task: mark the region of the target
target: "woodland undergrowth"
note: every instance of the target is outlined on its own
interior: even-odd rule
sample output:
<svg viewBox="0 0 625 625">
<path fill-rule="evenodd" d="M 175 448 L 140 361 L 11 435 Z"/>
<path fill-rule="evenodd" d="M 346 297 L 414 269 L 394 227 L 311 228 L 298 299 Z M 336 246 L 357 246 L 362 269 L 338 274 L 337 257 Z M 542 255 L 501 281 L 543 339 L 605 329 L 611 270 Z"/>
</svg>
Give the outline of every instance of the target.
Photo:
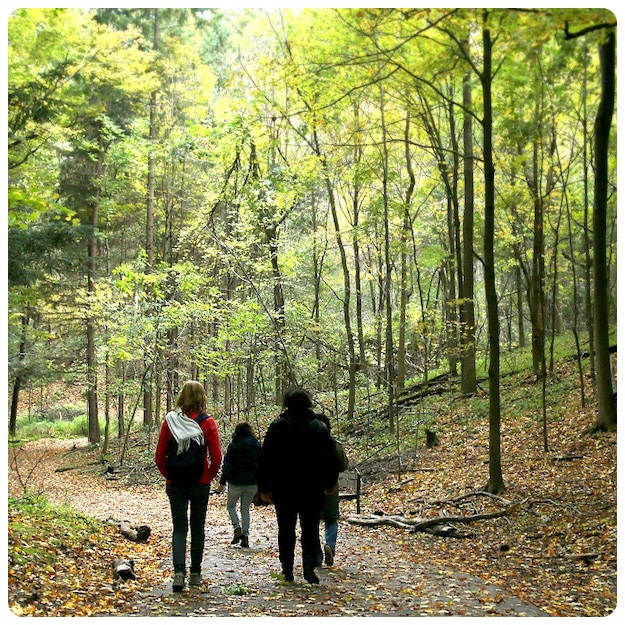
<svg viewBox="0 0 625 625">
<path fill-rule="evenodd" d="M 548 407 L 545 433 L 540 404 L 540 385 L 528 375 L 507 376 L 502 387 L 502 464 L 506 489 L 499 499 L 480 493 L 488 478 L 488 427 L 486 390 L 471 398 L 455 398 L 452 393 L 434 396 L 410 406 L 398 415 L 399 437 L 384 423 L 359 424 L 369 429 L 367 436 L 345 423 L 335 429 L 363 476 L 363 515 L 395 515 L 410 520 L 434 517 L 465 517 L 484 514 L 510 507 L 504 516 L 456 525 L 465 538 L 447 538 L 385 526 L 376 529 L 381 541 L 402 542 L 407 558 L 473 575 L 494 584 L 554 616 L 606 616 L 616 607 L 617 469 L 617 433 L 584 434 L 584 430 L 595 421 L 592 404 L 582 409 L 572 362 L 559 366 L 547 388 Z M 16 481 L 15 471 L 9 470 L 10 491 L 18 495 L 9 500 L 9 604 L 14 613 L 25 615 L 63 615 L 121 614 L 136 590 L 135 582 L 118 583 L 110 577 L 111 554 L 124 555 L 118 532 L 110 525 L 95 523 L 50 506 Z M 160 479 L 153 465 L 153 437 L 137 434 L 128 447 L 128 459 L 110 484 L 100 478 L 97 488 L 105 498 L 107 488 L 151 489 Z M 144 578 L 159 578 L 158 570 L 169 549 L 165 540 L 151 540 L 139 548 Z M 98 449 L 81 455 L 82 470 L 67 470 L 66 480 L 86 480 L 103 471 L 97 464 Z M 435 430 L 439 444 L 428 448 L 422 431 L 426 428 Z M 72 602 L 60 600 L 74 590 Z M 110 459 L 119 452 L 113 442 Z"/>
<path fill-rule="evenodd" d="M 409 519 L 458 516 L 485 515 L 516 503 L 521 504 L 502 517 L 456 526 L 470 538 L 435 538 L 435 543 L 413 540 L 414 549 L 424 548 L 421 557 L 434 563 L 444 563 L 498 585 L 529 602 L 546 608 L 554 616 L 606 616 L 616 607 L 617 471 L 617 436 L 615 432 L 583 433 L 595 421 L 594 405 L 582 408 L 573 362 L 562 363 L 547 386 L 547 420 L 543 422 L 540 383 L 528 375 L 507 376 L 502 385 L 502 467 L 506 489 L 499 500 L 480 493 L 488 479 L 488 399 L 486 391 L 473 398 L 455 399 L 451 395 L 430 400 L 429 407 L 415 406 L 411 414 L 400 415 L 399 426 L 409 430 L 411 422 L 423 422 L 429 410 L 428 425 L 435 428 L 439 443 L 429 449 L 422 443 L 382 458 L 370 458 L 361 467 L 367 488 L 367 510 L 380 515 L 396 515 Z M 396 537 L 403 531 L 384 527 L 379 530 Z"/>
</svg>

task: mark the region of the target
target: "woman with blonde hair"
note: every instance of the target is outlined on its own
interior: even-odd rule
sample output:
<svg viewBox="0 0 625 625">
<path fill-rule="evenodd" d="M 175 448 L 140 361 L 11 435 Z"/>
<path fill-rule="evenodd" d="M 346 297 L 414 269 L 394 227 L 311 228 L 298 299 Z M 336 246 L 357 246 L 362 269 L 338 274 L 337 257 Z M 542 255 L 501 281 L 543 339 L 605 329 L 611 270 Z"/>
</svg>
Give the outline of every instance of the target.
<svg viewBox="0 0 625 625">
<path fill-rule="evenodd" d="M 203 387 L 198 381 L 188 381 L 183 385 L 176 402 L 176 408 L 167 415 L 162 425 L 155 455 L 155 463 L 166 480 L 166 492 L 170 501 L 173 529 L 172 535 L 173 591 L 183 591 L 186 575 L 186 547 L 189 528 L 191 536 L 189 585 L 201 585 L 201 569 L 204 547 L 205 523 L 211 482 L 219 472 L 222 456 L 218 430 L 215 420 L 207 414 L 207 398 Z"/>
</svg>

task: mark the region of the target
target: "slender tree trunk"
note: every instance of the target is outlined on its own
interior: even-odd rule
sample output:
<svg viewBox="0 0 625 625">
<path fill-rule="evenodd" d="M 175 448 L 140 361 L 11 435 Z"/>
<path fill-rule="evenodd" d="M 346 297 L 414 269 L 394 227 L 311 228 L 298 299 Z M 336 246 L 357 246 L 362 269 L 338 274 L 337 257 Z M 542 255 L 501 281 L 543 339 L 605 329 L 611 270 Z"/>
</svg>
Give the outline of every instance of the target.
<svg viewBox="0 0 625 625">
<path fill-rule="evenodd" d="M 312 255 L 313 259 L 313 271 L 314 293 L 312 316 L 314 323 L 314 337 L 316 368 L 316 387 L 317 391 L 322 390 L 322 366 L 321 315 L 320 311 L 321 303 L 322 258 L 319 249 L 319 232 L 317 200 L 315 191 L 314 190 L 311 199 L 311 215 L 312 221 L 313 243 Z"/>
<path fill-rule="evenodd" d="M 495 174 L 493 159 L 492 133 L 493 129 L 492 108 L 492 45 L 490 31 L 485 23 L 483 29 L 483 71 L 480 77 L 482 83 L 484 114 L 483 121 L 485 197 L 484 234 L 484 272 L 485 294 L 487 305 L 489 349 L 489 478 L 485 490 L 492 493 L 498 493 L 505 490 L 501 466 L 501 416 L 500 393 L 500 348 L 498 306 L 496 289 L 494 249 L 495 205 Z M 484 21 L 487 21 L 487 12 L 484 12 Z"/>
<path fill-rule="evenodd" d="M 383 357 L 384 353 L 383 346 L 383 333 L 384 325 L 383 321 L 384 307 L 384 266 L 382 248 L 376 244 L 374 249 L 376 256 L 375 260 L 377 267 L 377 278 L 375 282 L 375 287 L 377 287 L 377 297 L 373 291 L 374 285 L 372 280 L 372 292 L 374 293 L 372 297 L 372 309 L 374 313 L 376 336 L 376 356 L 377 370 L 376 383 L 379 390 L 386 385 L 385 370 L 383 363 Z M 378 224 L 376 224 L 375 240 L 379 242 L 380 236 L 378 229 Z"/>
<path fill-rule="evenodd" d="M 383 90 L 380 86 L 380 106 L 382 137 L 382 192 L 384 239 L 384 283 L 383 287 L 386 318 L 385 333 L 385 375 L 386 381 L 389 428 L 391 432 L 395 432 L 395 409 L 394 405 L 395 389 L 395 369 L 393 327 L 393 310 L 391 294 L 392 276 L 392 268 L 390 246 L 390 222 L 388 184 L 388 176 L 389 160 L 384 95 Z"/>
<path fill-rule="evenodd" d="M 455 105 L 450 102 L 448 106 L 448 114 L 452 152 L 452 168 L 448 201 L 448 231 L 450 255 L 448 263 L 449 289 L 446 293 L 446 309 L 447 325 L 446 329 L 448 356 L 450 371 L 453 376 L 457 376 L 458 365 L 461 361 L 459 349 L 460 345 L 460 335 L 459 330 L 460 312 L 458 296 L 462 288 L 463 278 L 463 259 L 461 249 L 458 186 L 460 163 L 459 156 L 460 152 L 457 137 L 455 111 Z M 450 93 L 450 101 L 454 94 Z"/>
<path fill-rule="evenodd" d="M 321 147 L 316 128 L 313 132 L 313 146 L 317 157 L 321 163 L 328 196 L 328 200 L 332 216 L 336 239 L 341 261 L 341 265 L 343 273 L 343 313 L 348 350 L 349 388 L 348 395 L 347 418 L 351 420 L 355 407 L 356 379 L 356 364 L 355 343 L 351 323 L 351 282 L 349 266 L 343 240 L 334 191 L 327 161 Z"/>
<path fill-rule="evenodd" d="M 358 141 L 354 147 L 354 183 L 352 203 L 352 242 L 354 258 L 355 301 L 358 344 L 358 351 L 357 370 L 365 370 L 367 365 L 366 360 L 364 331 L 363 312 L 363 303 L 360 250 L 360 235 L 359 230 L 360 214 L 361 192 L 360 170 L 363 153 L 363 148 Z M 359 107 L 355 104 L 355 127 L 360 128 Z"/>
<path fill-rule="evenodd" d="M 416 184 L 416 179 L 412 165 L 412 159 L 410 149 L 410 112 L 407 112 L 404 136 L 405 158 L 409 181 L 404 200 L 404 209 L 403 224 L 401 234 L 401 272 L 400 295 L 400 310 L 397 365 L 397 386 L 400 390 L 404 388 L 406 376 L 406 327 L 407 309 L 412 290 L 409 281 L 408 263 L 409 259 L 408 248 L 408 243 L 412 228 L 412 222 L 410 214 L 410 208 L 412 197 Z"/>
<path fill-rule="evenodd" d="M 588 154 L 588 147 L 590 143 L 590 134 L 588 130 L 588 112 L 587 107 L 588 91 L 587 86 L 588 64 L 588 52 L 586 39 L 584 39 L 584 63 L 583 86 L 583 117 L 582 121 L 584 138 L 583 143 L 584 194 L 584 224 L 583 235 L 585 264 L 584 268 L 585 288 L 585 304 L 586 322 L 588 334 L 590 370 L 592 383 L 596 388 L 595 343 L 592 294 L 592 269 L 593 265 L 592 254 L 592 242 L 589 211 L 590 201 L 589 197 L 590 161 Z"/>
<path fill-rule="evenodd" d="M 447 343 L 447 354 L 452 375 L 457 374 L 459 336 L 457 331 L 459 315 L 458 310 L 456 284 L 456 274 L 460 284 L 462 280 L 462 256 L 460 252 L 459 230 L 458 183 L 459 159 L 454 155 L 451 173 L 447 163 L 447 150 L 444 145 L 440 130 L 433 115 L 433 108 L 429 106 L 426 97 L 420 92 L 422 108 L 421 119 L 429 136 L 434 154 L 438 161 L 440 176 L 445 188 L 447 207 L 448 256 L 445 262 L 448 277 L 445 281 L 445 305 L 442 312 L 445 323 L 445 331 Z M 452 139 L 452 152 L 457 154 L 458 148 L 455 138 L 455 122 L 453 114 L 453 107 L 450 107 L 449 120 Z"/>
<path fill-rule="evenodd" d="M 572 284 L 573 293 L 571 303 L 573 314 L 572 332 L 574 336 L 576 347 L 579 381 L 582 407 L 586 407 L 585 383 L 582 362 L 582 353 L 579 334 L 579 316 L 578 293 L 576 257 L 573 236 L 573 223 L 568 196 L 565 196 L 568 230 L 568 244 L 571 268 Z"/>
<path fill-rule="evenodd" d="M 539 139 L 535 138 L 533 146 L 532 171 L 532 179 L 529 183 L 533 198 L 534 217 L 533 224 L 533 249 L 529 305 L 532 325 L 532 344 L 533 372 L 537 379 L 542 379 L 544 367 L 545 337 L 544 281 L 544 224 L 543 195 L 539 181 L 540 177 L 539 158 Z M 536 111 L 536 119 L 540 117 L 540 107 L 537 102 Z"/>
<path fill-rule="evenodd" d="M 99 444 L 101 439 L 98 412 L 98 397 L 97 392 L 98 378 L 96 348 L 96 321 L 87 309 L 86 329 L 87 333 L 87 393 L 88 415 L 88 439 L 91 444 Z M 89 308 L 91 300 L 95 297 L 97 268 L 99 252 L 98 236 L 99 222 L 100 194 L 97 190 L 91 206 L 91 228 L 88 241 L 87 307 Z M 104 157 L 104 145 L 100 136 L 95 176 L 95 181 L 98 186 L 103 167 Z"/>
<path fill-rule="evenodd" d="M 97 382 L 98 378 L 97 373 L 96 347 L 95 342 L 96 335 L 95 320 L 87 311 L 86 327 L 87 331 L 87 394 L 89 433 L 88 437 L 91 444 L 99 444 L 100 436 L 98 415 Z M 87 287 L 88 299 L 95 295 L 95 276 L 97 261 L 97 237 L 96 233 L 98 216 L 97 201 L 92 208 L 92 232 L 89 237 L 88 248 L 88 283 Z"/>
<path fill-rule="evenodd" d="M 551 302 L 551 333 L 549 351 L 550 355 L 549 366 L 549 373 L 553 376 L 554 368 L 554 360 L 555 336 L 560 334 L 562 329 L 559 301 L 559 284 L 558 255 L 560 244 L 560 230 L 562 218 L 562 205 L 560 205 L 554 234 L 552 262 L 553 272 Z"/>
<path fill-rule="evenodd" d="M 464 204 L 463 227 L 463 276 L 460 295 L 461 299 L 461 306 L 460 310 L 462 333 L 462 369 L 461 386 L 463 394 L 468 394 L 477 392 L 475 341 L 474 279 L 474 266 L 473 262 L 474 248 L 474 173 L 473 134 L 472 117 L 468 112 L 472 107 L 471 77 L 469 73 L 464 77 L 463 94 L 463 105 L 465 110 L 463 127 L 464 149 Z"/>
<path fill-rule="evenodd" d="M 614 32 L 610 31 L 607 35 L 607 41 L 599 45 L 599 53 L 601 69 L 601 98 L 595 124 L 595 186 L 593 208 L 593 238 L 594 318 L 598 411 L 594 429 L 602 430 L 615 428 L 617 418 L 611 371 L 609 344 L 610 326 L 609 303 L 609 284 L 607 262 L 607 216 L 609 169 L 609 144 L 612 118 L 614 110 L 615 96 L 616 40 Z"/>
<path fill-rule="evenodd" d="M 120 389 L 117 396 L 117 410 L 118 430 L 117 435 L 119 439 L 123 438 L 125 430 L 125 397 L 126 369 L 125 363 L 121 363 L 120 370 Z"/>
<path fill-rule="evenodd" d="M 525 336 L 524 313 L 524 306 L 522 270 L 519 264 L 515 266 L 515 277 L 517 301 L 517 318 L 518 346 L 521 348 L 525 347 L 526 341 Z"/>
<path fill-rule="evenodd" d="M 423 379 L 424 383 L 427 383 L 429 376 L 430 344 L 430 340 L 427 328 L 427 304 L 424 295 L 421 277 L 421 271 L 417 263 L 415 263 L 416 266 L 417 282 L 419 297 L 421 316 L 422 352 L 423 350 Z M 428 295 L 428 302 L 429 300 L 429 293 Z"/>
<path fill-rule="evenodd" d="M 149 141 L 150 149 L 148 157 L 148 178 L 146 212 L 146 238 L 145 245 L 147 270 L 152 271 L 154 259 L 153 247 L 154 243 L 154 214 L 155 192 L 155 151 L 156 143 L 157 91 L 154 91 L 151 96 L 149 112 L 150 116 L 149 125 Z M 145 426 L 150 426 L 153 421 L 153 387 L 154 363 L 149 361 L 148 355 L 144 359 L 144 366 L 148 372 L 145 378 L 143 396 L 143 422 Z M 154 52 L 158 51 L 160 34 L 159 29 L 159 9 L 154 9 L 153 46 Z"/>
<path fill-rule="evenodd" d="M 285 306 L 284 293 L 282 287 L 282 275 L 279 265 L 278 252 L 279 248 L 278 243 L 278 231 L 276 225 L 272 225 L 265 228 L 266 241 L 269 247 L 273 281 L 273 293 L 274 313 L 277 332 L 275 354 L 275 377 L 276 403 L 280 403 L 285 391 L 291 379 L 290 375 L 293 372 L 288 372 L 282 347 L 282 341 L 284 336 L 285 326 Z"/>
<path fill-rule="evenodd" d="M 17 417 L 20 391 L 22 383 L 22 374 L 19 369 L 25 360 L 26 350 L 27 332 L 30 319 L 30 306 L 27 302 L 24 307 L 24 311 L 22 317 L 22 325 L 21 334 L 18 357 L 18 372 L 14 380 L 9 420 L 9 436 L 15 438 L 17 431 Z"/>
</svg>

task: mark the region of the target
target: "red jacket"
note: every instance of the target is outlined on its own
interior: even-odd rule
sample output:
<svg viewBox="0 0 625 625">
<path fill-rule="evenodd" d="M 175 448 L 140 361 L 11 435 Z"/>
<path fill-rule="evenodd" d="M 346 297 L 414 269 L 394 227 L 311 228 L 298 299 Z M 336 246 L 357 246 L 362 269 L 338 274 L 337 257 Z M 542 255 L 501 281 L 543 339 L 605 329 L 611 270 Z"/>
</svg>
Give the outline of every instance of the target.
<svg viewBox="0 0 625 625">
<path fill-rule="evenodd" d="M 200 423 L 200 428 L 202 429 L 208 453 L 206 459 L 204 472 L 198 483 L 208 484 L 215 478 L 219 471 L 222 460 L 222 455 L 220 441 L 217 426 L 215 421 L 211 416 Z M 158 468 L 161 473 L 167 480 L 166 465 L 168 446 L 173 437 L 169 428 L 166 420 L 163 420 L 155 455 L 155 461 Z M 197 419 L 198 412 L 191 412 L 186 415 L 193 419 Z"/>
</svg>

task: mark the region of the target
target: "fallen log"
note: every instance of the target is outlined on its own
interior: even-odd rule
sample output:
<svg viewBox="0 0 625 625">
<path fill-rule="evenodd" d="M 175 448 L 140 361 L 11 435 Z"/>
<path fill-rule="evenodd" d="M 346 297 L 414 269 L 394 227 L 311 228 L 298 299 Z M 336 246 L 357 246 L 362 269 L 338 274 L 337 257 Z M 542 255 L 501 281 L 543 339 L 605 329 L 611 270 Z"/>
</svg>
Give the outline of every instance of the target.
<svg viewBox="0 0 625 625">
<path fill-rule="evenodd" d="M 580 560 L 584 562 L 584 564 L 589 565 L 596 559 L 601 555 L 598 553 L 584 553 L 580 554 L 565 554 L 563 558 L 572 559 L 576 559 Z"/>
<path fill-rule="evenodd" d="M 132 579 L 132 580 L 136 579 L 136 575 L 134 571 L 134 560 L 116 559 L 113 564 L 113 578 L 118 579 L 127 580 Z"/>
<path fill-rule="evenodd" d="M 55 473 L 58 473 L 86 468 L 92 466 L 99 465 L 102 463 L 99 461 L 95 461 L 84 464 L 74 466 L 60 467 L 55 469 Z"/>
<path fill-rule="evenodd" d="M 412 519 L 399 515 L 374 514 L 370 515 L 354 516 L 347 519 L 350 524 L 372 527 L 381 526 L 389 526 L 410 531 L 411 533 L 422 531 L 442 536 L 470 538 L 471 534 L 462 534 L 454 527 L 453 523 L 470 523 L 481 520 L 486 520 L 503 517 L 528 500 L 524 499 L 518 502 L 513 503 L 503 509 L 487 513 L 468 515 L 439 516 L 425 519 Z"/>
<path fill-rule="evenodd" d="M 112 524 L 118 526 L 122 535 L 126 538 L 134 542 L 146 542 L 151 534 L 151 528 L 147 525 L 142 525 L 132 524 L 126 520 L 119 521 L 111 518 L 107 519 L 107 521 Z"/>
<path fill-rule="evenodd" d="M 465 538 L 474 537 L 471 533 L 464 533 L 449 523 L 444 523 L 438 518 L 435 523 L 425 523 L 423 527 L 416 529 L 415 521 L 401 516 L 392 515 L 388 516 L 370 515 L 364 518 L 352 517 L 348 519 L 348 522 L 353 524 L 372 527 L 379 526 L 389 526 L 413 532 L 420 531 L 444 537 Z"/>
<path fill-rule="evenodd" d="M 569 461 L 577 459 L 583 459 L 583 455 L 577 454 L 558 454 L 560 455 L 556 455 L 552 456 L 552 460 L 555 461 Z"/>
<path fill-rule="evenodd" d="M 390 515 L 365 515 L 357 517 L 351 517 L 347 519 L 348 523 L 361 526 L 377 527 L 378 526 L 389 526 L 401 529 L 411 530 L 412 526 L 411 521 L 402 516 Z"/>
<path fill-rule="evenodd" d="M 126 521 L 122 521 L 120 525 L 120 531 L 123 536 L 135 542 L 143 542 L 147 541 L 151 533 L 150 527 L 146 525 L 132 525 Z"/>
<path fill-rule="evenodd" d="M 487 497 L 495 500 L 506 506 L 512 505 L 512 502 L 498 495 L 493 494 L 486 491 L 472 491 L 458 496 L 446 499 L 428 501 L 430 505 L 437 505 L 449 503 L 451 504 L 455 504 L 470 498 L 477 497 Z"/>
</svg>

